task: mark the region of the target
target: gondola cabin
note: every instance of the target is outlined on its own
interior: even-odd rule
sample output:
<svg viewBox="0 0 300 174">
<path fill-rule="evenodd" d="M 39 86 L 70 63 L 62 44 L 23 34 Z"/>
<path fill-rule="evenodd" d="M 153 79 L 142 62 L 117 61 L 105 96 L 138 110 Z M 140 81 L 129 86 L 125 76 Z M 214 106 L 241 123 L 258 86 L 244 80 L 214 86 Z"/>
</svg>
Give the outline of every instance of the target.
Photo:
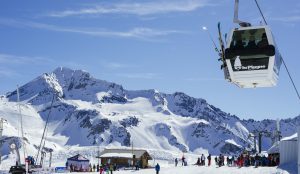
<svg viewBox="0 0 300 174">
<path fill-rule="evenodd" d="M 280 66 L 282 62 L 281 56 L 276 46 L 273 36 L 269 27 L 267 26 L 253 26 L 251 27 L 244 27 L 233 29 L 228 38 L 225 51 L 225 58 L 231 82 L 242 88 L 269 87 L 275 86 L 277 83 L 279 74 Z"/>
</svg>

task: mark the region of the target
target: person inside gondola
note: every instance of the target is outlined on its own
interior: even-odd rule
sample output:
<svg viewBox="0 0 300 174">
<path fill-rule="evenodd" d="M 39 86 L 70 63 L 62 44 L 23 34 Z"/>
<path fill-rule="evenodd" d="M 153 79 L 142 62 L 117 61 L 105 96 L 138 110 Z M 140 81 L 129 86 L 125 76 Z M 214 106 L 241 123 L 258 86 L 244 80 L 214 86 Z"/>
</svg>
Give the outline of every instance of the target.
<svg viewBox="0 0 300 174">
<path fill-rule="evenodd" d="M 257 48 L 256 42 L 255 41 L 255 37 L 252 35 L 251 35 L 248 43 L 246 47 L 248 49 L 253 49 Z"/>
<path fill-rule="evenodd" d="M 257 44 L 259 48 L 264 48 L 268 46 L 268 42 L 267 37 L 265 32 L 264 34 L 263 32 L 261 41 L 257 42 L 259 43 Z"/>
<path fill-rule="evenodd" d="M 243 49 L 244 48 L 244 44 L 242 40 L 242 36 L 240 32 L 237 32 L 235 38 L 234 49 L 239 50 L 239 49 Z"/>
</svg>

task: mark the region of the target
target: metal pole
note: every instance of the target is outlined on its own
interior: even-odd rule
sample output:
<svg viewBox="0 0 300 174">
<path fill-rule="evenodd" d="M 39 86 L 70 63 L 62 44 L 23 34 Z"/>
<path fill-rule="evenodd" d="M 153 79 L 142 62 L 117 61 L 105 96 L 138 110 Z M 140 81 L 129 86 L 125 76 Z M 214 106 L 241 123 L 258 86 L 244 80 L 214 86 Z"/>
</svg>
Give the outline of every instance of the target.
<svg viewBox="0 0 300 174">
<path fill-rule="evenodd" d="M 259 132 L 259 143 L 258 141 L 259 145 L 259 153 L 261 153 L 261 149 L 262 141 L 262 132 Z"/>
<path fill-rule="evenodd" d="M 96 139 L 95 142 L 96 140 L 97 150 L 97 155 L 98 161 L 98 165 L 100 165 L 100 152 L 99 141 L 97 137 Z"/>
<path fill-rule="evenodd" d="M 233 21 L 234 23 L 238 23 L 239 25 L 240 21 L 238 19 L 238 12 L 239 0 L 235 0 L 234 13 L 234 17 Z"/>
<path fill-rule="evenodd" d="M 277 119 L 277 126 L 276 124 L 277 128 L 277 133 L 276 131 L 277 135 L 277 139 L 278 137 L 277 141 L 280 141 L 281 137 L 280 124 L 280 119 Z"/>
<path fill-rule="evenodd" d="M 2 118 L 0 118 L 0 165 L 2 161 L 2 156 L 1 152 L 2 148 L 2 139 L 3 125 L 4 119 Z"/>
<path fill-rule="evenodd" d="M 133 146 L 133 140 L 132 142 L 132 169 L 134 166 L 134 159 Z"/>
<path fill-rule="evenodd" d="M 238 18 L 239 3 L 239 0 L 235 0 L 234 13 L 234 15 L 233 22 L 238 24 L 242 27 L 246 27 L 251 26 L 251 24 L 247 22 L 240 21 Z"/>
<path fill-rule="evenodd" d="M 17 155 L 18 160 L 17 158 L 18 167 L 20 164 L 21 166 L 21 162 L 20 155 L 18 145 L 16 139 L 14 139 L 13 142 L 15 144 L 15 148 Z"/>
<path fill-rule="evenodd" d="M 257 152 L 256 141 L 256 136 L 254 136 L 254 146 L 255 154 Z"/>
<path fill-rule="evenodd" d="M 17 99 L 19 111 L 20 117 L 21 130 L 21 134 L 22 138 L 21 137 L 21 142 L 23 149 L 24 160 L 24 164 L 25 164 L 25 160 L 26 156 L 25 152 L 26 150 L 24 139 L 23 123 L 23 118 L 21 112 L 20 102 L 19 91 L 19 86 L 17 86 Z"/>
<path fill-rule="evenodd" d="M 98 164 L 100 167 L 100 148 L 99 144 L 97 144 L 98 148 Z"/>
<path fill-rule="evenodd" d="M 49 167 L 51 167 L 52 159 L 52 150 L 50 150 L 49 165 Z"/>
</svg>

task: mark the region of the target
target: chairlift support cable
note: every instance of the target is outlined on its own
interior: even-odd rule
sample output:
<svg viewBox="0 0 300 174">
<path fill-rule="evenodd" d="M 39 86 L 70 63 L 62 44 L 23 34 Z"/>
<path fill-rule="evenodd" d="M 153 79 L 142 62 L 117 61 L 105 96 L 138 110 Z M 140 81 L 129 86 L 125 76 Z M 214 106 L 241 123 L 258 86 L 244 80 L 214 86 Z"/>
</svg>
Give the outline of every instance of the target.
<svg viewBox="0 0 300 174">
<path fill-rule="evenodd" d="M 296 86 L 292 77 L 286 64 L 283 58 L 281 57 L 283 63 L 286 70 L 291 81 L 295 91 L 298 97 L 298 98 L 300 102 L 300 96 Z M 258 3 L 257 0 L 255 0 L 255 2 L 257 6 L 257 8 L 258 8 L 263 19 L 266 25 L 267 25 L 267 22 Z"/>
</svg>

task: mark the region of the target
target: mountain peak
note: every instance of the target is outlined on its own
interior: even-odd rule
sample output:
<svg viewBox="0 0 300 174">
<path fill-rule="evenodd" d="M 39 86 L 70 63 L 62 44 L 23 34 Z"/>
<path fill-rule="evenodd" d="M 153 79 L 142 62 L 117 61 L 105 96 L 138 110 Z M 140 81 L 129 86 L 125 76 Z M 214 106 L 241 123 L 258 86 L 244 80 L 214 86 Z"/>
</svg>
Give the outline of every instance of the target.
<svg viewBox="0 0 300 174">
<path fill-rule="evenodd" d="M 99 98 L 97 97 L 97 93 L 102 92 L 106 92 L 111 94 L 109 95 L 124 97 L 124 90 L 122 86 L 117 84 L 93 78 L 89 73 L 83 70 L 74 70 L 69 68 L 63 67 L 58 67 L 53 71 L 49 73 L 45 73 L 28 83 L 20 87 L 20 97 L 21 101 L 25 100 L 31 103 L 36 104 L 41 104 L 45 103 L 50 102 L 52 97 L 45 98 L 45 96 L 53 96 L 53 91 L 57 97 L 67 99 L 73 99 L 87 101 L 95 102 L 99 102 Z M 10 93 L 8 93 L 7 96 L 10 101 L 16 101 L 16 91 Z"/>
<path fill-rule="evenodd" d="M 83 70 L 79 70 L 69 69 L 71 68 L 60 66 L 62 67 L 58 67 L 52 72 L 57 75 L 63 74 L 67 74 L 76 73 L 74 72 L 85 74 L 89 74 L 87 71 Z"/>
<path fill-rule="evenodd" d="M 51 73 L 55 74 L 56 78 L 61 82 L 62 82 L 69 79 L 74 78 L 83 77 L 83 76 L 87 78 L 91 78 L 91 76 L 87 71 L 81 70 L 75 70 L 65 67 L 59 67 L 57 68 Z"/>
</svg>

